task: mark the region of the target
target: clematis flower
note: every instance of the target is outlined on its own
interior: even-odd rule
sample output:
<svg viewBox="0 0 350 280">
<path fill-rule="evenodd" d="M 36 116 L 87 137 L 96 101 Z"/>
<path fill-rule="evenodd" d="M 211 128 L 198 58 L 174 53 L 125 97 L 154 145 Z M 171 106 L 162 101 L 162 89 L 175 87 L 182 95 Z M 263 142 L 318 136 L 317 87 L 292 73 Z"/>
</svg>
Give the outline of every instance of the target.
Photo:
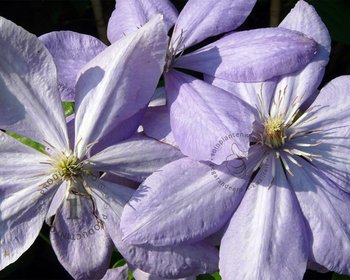
<svg viewBox="0 0 350 280">
<path fill-rule="evenodd" d="M 143 25 L 156 13 L 163 13 L 168 29 L 175 25 L 168 48 L 166 65 L 164 72 L 167 96 L 167 104 L 170 111 L 170 119 L 173 135 L 178 146 L 185 155 L 197 160 L 211 160 L 210 149 L 220 140 L 220 136 L 239 131 L 244 134 L 251 134 L 251 113 L 237 99 L 233 99 L 226 93 L 193 77 L 176 70 L 175 67 L 199 72 L 231 81 L 244 82 L 262 81 L 278 75 L 290 73 L 299 70 L 309 62 L 317 51 L 317 47 L 314 41 L 300 33 L 283 28 L 269 28 L 231 33 L 213 43 L 187 54 L 186 50 L 210 37 L 234 30 L 242 24 L 251 11 L 256 1 L 252 0 L 212 0 L 208 1 L 194 0 L 189 0 L 179 15 L 174 6 L 167 0 L 147 0 L 137 1 L 121 0 L 116 2 L 116 7 L 109 21 L 108 28 L 108 37 L 110 41 L 114 42 Z M 233 139 L 235 143 L 234 151 L 237 156 L 247 157 L 249 144 L 246 138 L 241 137 Z M 223 112 L 223 106 L 235 108 L 225 114 L 218 114 L 219 111 Z M 216 156 L 214 163 L 219 164 L 226 160 L 221 156 Z M 221 153 L 228 154 L 228 150 L 224 148 Z M 230 123 L 229 119 L 240 120 Z M 236 127 L 239 122 L 242 128 Z"/>
<path fill-rule="evenodd" d="M 51 56 L 42 43 L 33 35 L 4 18 L 0 18 L 0 43 L 2 51 L 0 55 L 0 128 L 22 135 L 45 146 L 45 154 L 24 145 L 0 130 L 0 270 L 15 261 L 32 245 L 45 220 L 51 226 L 50 239 L 58 259 L 69 273 L 76 279 L 101 279 L 108 269 L 113 243 L 128 262 L 144 271 L 164 277 L 179 277 L 216 269 L 218 258 L 216 249 L 202 242 L 178 247 L 146 248 L 129 245 L 122 241 L 119 225 L 121 213 L 126 202 L 135 190 L 110 182 L 101 174 L 110 173 L 138 181 L 142 180 L 163 165 L 182 156 L 176 149 L 141 135 L 133 136 L 136 131 L 126 130 L 111 131 L 112 124 L 120 125 L 146 107 L 153 93 L 164 65 L 166 37 L 162 16 L 157 16 L 142 28 L 107 48 L 81 69 L 75 89 L 76 98 L 75 143 L 70 147 L 64 114 L 58 92 L 56 70 Z M 111 133 L 117 134 L 126 140 L 97 152 L 91 157 L 88 152 L 95 143 Z"/>
<path fill-rule="evenodd" d="M 155 173 L 146 179 L 125 208 L 121 220 L 124 241 L 134 244 L 151 244 L 155 246 L 174 244 L 190 244 L 202 239 L 219 230 L 224 230 L 220 248 L 220 273 L 223 279 L 232 279 L 232 274 L 238 279 L 302 279 L 308 265 L 344 274 L 350 274 L 350 217 L 349 160 L 350 106 L 347 94 L 350 86 L 350 76 L 344 76 L 334 79 L 318 93 L 317 89 L 321 81 L 330 51 L 330 38 L 326 28 L 312 6 L 300 0 L 296 6 L 282 22 L 282 27 L 302 32 L 318 41 L 320 51 L 310 64 L 297 73 L 262 83 L 253 84 L 233 83 L 213 78 L 213 83 L 222 86 L 254 107 L 256 118 L 248 158 L 231 160 L 219 166 L 186 158 L 180 159 L 163 167 L 161 173 Z M 171 141 L 171 132 L 158 134 Z M 159 121 L 155 120 L 147 127 L 154 129 Z M 231 146 L 231 142 L 227 140 L 223 145 Z M 148 124 L 152 120 L 149 114 Z"/>
</svg>

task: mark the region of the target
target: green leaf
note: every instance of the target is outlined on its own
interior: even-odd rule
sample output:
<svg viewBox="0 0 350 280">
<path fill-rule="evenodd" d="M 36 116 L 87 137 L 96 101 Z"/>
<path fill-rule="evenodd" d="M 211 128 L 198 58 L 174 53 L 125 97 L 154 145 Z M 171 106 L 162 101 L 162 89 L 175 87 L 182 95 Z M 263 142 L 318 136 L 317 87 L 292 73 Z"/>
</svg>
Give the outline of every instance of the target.
<svg viewBox="0 0 350 280">
<path fill-rule="evenodd" d="M 221 280 L 221 276 L 220 276 L 219 272 L 215 272 L 215 273 L 211 275 L 209 274 L 204 274 L 197 276 L 197 280 Z"/>
<path fill-rule="evenodd" d="M 64 113 L 66 117 L 72 115 L 74 113 L 75 107 L 74 102 L 63 102 Z"/>
<path fill-rule="evenodd" d="M 332 280 L 350 280 L 350 276 L 346 276 L 337 274 L 338 273 L 333 273 Z"/>
<path fill-rule="evenodd" d="M 214 280 L 215 278 L 209 274 L 204 274 L 197 276 L 197 280 Z"/>
<path fill-rule="evenodd" d="M 133 272 L 129 270 L 128 273 L 128 280 L 134 280 L 134 278 L 132 273 Z"/>
<path fill-rule="evenodd" d="M 115 263 L 112 267 L 113 268 L 120 267 L 126 264 L 126 261 L 123 259 L 121 259 L 116 262 Z"/>
<path fill-rule="evenodd" d="M 214 279 L 217 280 L 221 280 L 221 276 L 220 276 L 219 272 L 215 272 L 213 275 Z"/>
<path fill-rule="evenodd" d="M 45 153 L 45 146 L 32 140 L 22 136 L 16 134 L 8 131 L 6 131 L 6 133 L 15 139 L 19 141 L 25 145 L 26 145 L 35 149 L 39 151 L 40 152 Z"/>
</svg>

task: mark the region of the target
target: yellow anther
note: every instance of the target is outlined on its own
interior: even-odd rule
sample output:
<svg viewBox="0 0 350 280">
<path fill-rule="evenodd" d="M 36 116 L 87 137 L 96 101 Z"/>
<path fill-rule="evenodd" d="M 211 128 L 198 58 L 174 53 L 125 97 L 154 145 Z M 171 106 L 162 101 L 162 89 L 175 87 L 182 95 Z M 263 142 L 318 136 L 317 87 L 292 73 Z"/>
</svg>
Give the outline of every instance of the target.
<svg viewBox="0 0 350 280">
<path fill-rule="evenodd" d="M 271 118 L 267 119 L 264 125 L 265 127 L 263 138 L 264 138 L 264 143 L 270 147 L 273 148 L 279 148 L 283 146 L 284 145 L 286 136 L 285 133 L 286 128 L 285 128 L 283 119 L 279 117 L 275 117 L 277 118 Z"/>
</svg>

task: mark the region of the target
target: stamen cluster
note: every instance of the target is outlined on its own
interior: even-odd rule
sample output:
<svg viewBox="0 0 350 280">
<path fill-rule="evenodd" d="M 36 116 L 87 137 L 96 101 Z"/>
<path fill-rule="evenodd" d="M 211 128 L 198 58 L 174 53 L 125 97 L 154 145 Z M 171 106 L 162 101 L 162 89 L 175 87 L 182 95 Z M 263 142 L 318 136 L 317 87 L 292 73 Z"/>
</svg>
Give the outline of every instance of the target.
<svg viewBox="0 0 350 280">
<path fill-rule="evenodd" d="M 264 144 L 272 148 L 276 149 L 280 148 L 284 145 L 286 137 L 286 128 L 285 128 L 283 119 L 279 117 L 275 117 L 277 118 L 270 118 L 265 121 L 264 125 L 265 129 L 264 128 L 263 138 Z"/>
<path fill-rule="evenodd" d="M 54 173 L 56 173 L 60 175 L 63 180 L 71 180 L 77 177 L 81 174 L 83 165 L 85 165 L 73 154 L 67 154 L 63 153 L 56 157 L 56 158 L 52 165 L 54 169 Z"/>
</svg>

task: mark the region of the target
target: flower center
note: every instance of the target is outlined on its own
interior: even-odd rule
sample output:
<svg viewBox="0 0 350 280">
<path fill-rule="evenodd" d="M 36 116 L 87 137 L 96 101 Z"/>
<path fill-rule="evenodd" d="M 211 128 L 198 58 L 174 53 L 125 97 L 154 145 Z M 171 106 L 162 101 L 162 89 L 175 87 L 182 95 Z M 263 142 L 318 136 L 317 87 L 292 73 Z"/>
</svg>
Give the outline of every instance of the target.
<svg viewBox="0 0 350 280">
<path fill-rule="evenodd" d="M 271 148 L 277 149 L 283 146 L 285 142 L 286 134 L 285 135 L 286 130 L 283 119 L 279 117 L 274 117 L 276 118 L 269 118 L 265 121 L 264 125 L 265 127 L 263 135 L 264 144 L 265 144 Z"/>
<path fill-rule="evenodd" d="M 77 177 L 81 174 L 84 163 L 79 160 L 74 154 L 70 154 L 68 155 L 64 153 L 63 153 L 58 156 L 55 159 L 53 163 L 54 173 L 58 174 L 61 178 L 68 181 Z"/>
</svg>

